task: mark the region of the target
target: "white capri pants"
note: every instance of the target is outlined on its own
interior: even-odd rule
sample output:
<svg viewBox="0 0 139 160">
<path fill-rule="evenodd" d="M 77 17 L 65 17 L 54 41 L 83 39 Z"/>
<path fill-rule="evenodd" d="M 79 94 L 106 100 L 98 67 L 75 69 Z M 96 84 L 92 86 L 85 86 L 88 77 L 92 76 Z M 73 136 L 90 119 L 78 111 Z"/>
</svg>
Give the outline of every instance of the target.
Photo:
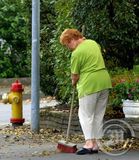
<svg viewBox="0 0 139 160">
<path fill-rule="evenodd" d="M 92 139 L 98 139 L 102 138 L 102 131 L 103 123 L 103 119 L 105 112 L 108 99 L 109 91 L 107 88 L 106 90 L 104 90 L 94 93 L 90 95 L 85 96 L 79 99 L 79 108 L 78 113 L 79 119 L 83 133 L 85 137 L 85 140 Z"/>
</svg>

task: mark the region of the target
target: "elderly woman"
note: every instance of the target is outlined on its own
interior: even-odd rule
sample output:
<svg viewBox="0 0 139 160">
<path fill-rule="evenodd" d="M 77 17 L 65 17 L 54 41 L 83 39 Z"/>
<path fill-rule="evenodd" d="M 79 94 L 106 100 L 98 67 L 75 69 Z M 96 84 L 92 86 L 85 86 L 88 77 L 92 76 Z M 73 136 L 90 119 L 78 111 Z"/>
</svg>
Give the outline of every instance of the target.
<svg viewBox="0 0 139 160">
<path fill-rule="evenodd" d="M 78 155 L 96 153 L 98 153 L 98 147 L 97 140 L 101 138 L 102 138 L 102 132 L 103 118 L 104 116 L 107 103 L 109 91 L 109 88 L 111 88 L 111 80 L 107 70 L 105 66 L 100 47 L 95 41 L 90 39 L 86 39 L 78 30 L 74 29 L 67 29 L 65 30 L 64 30 L 60 37 L 60 43 L 68 48 L 72 51 L 71 60 L 71 73 L 72 85 L 76 87 L 77 87 L 79 102 L 79 107 L 78 114 L 80 122 L 85 139 L 85 143 L 82 149 L 78 151 L 77 152 Z"/>
</svg>

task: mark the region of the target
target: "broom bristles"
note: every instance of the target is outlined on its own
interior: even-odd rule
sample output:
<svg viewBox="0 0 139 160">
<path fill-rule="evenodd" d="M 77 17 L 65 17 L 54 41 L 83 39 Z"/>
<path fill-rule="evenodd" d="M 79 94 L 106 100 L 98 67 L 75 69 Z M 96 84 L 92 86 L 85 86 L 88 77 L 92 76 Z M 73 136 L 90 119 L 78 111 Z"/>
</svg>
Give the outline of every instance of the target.
<svg viewBox="0 0 139 160">
<path fill-rule="evenodd" d="M 69 153 L 75 153 L 77 150 L 77 145 L 72 143 L 68 143 L 65 141 L 59 141 L 57 147 L 57 148 L 60 152 Z"/>
</svg>

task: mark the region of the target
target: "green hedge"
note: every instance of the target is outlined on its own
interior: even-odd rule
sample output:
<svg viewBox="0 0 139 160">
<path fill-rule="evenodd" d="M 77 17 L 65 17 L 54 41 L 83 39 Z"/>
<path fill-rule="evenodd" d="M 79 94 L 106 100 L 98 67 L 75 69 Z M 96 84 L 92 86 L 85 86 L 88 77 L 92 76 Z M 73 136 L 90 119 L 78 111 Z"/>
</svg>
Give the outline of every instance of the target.
<svg viewBox="0 0 139 160">
<path fill-rule="evenodd" d="M 59 39 L 60 35 L 65 28 L 71 28 L 75 27 L 73 23 L 73 20 L 71 14 L 72 10 L 74 6 L 75 1 L 74 0 L 68 1 L 68 3 L 64 0 L 58 0 L 55 5 L 56 12 L 58 16 L 57 15 L 56 24 L 56 29 L 54 35 L 55 37 L 50 41 L 52 41 L 52 45 L 51 49 L 55 54 L 55 62 L 54 69 L 56 78 L 57 88 L 57 98 L 61 99 L 61 101 L 68 102 L 71 95 L 72 89 L 71 85 L 70 72 L 70 60 L 71 52 L 70 52 L 60 44 Z"/>
<path fill-rule="evenodd" d="M 62 32 L 65 28 L 76 28 L 82 31 L 83 29 L 85 37 L 93 39 L 100 43 L 105 61 L 108 69 L 112 69 L 117 66 L 121 66 L 125 68 L 132 68 L 133 63 L 135 54 L 137 53 L 137 49 L 139 45 L 138 36 L 139 36 L 137 31 L 138 27 L 138 13 L 134 11 L 138 10 L 137 2 L 128 0 L 119 1 L 99 0 L 101 1 L 93 0 L 72 0 L 67 2 L 64 0 L 57 0 L 57 1 L 48 2 L 53 5 L 56 16 L 54 16 L 54 23 L 49 22 L 54 25 L 52 26 L 48 24 L 48 28 L 46 27 L 44 31 L 47 33 L 45 39 L 50 42 L 42 47 L 44 60 L 43 61 L 43 71 L 46 67 L 47 72 L 43 72 L 41 80 L 45 77 L 44 81 L 41 88 L 46 88 L 45 91 L 46 93 L 49 86 L 49 90 L 56 90 L 57 99 L 58 98 L 64 102 L 69 102 L 70 100 L 72 88 L 71 84 L 70 73 L 70 59 L 71 53 L 59 43 L 59 37 Z M 52 33 L 50 37 L 50 32 Z M 51 82 L 51 77 L 53 77 Z M 47 84 L 44 82 L 48 82 Z M 53 73 L 50 75 L 48 74 Z M 53 86 L 52 81 L 54 84 Z"/>
</svg>

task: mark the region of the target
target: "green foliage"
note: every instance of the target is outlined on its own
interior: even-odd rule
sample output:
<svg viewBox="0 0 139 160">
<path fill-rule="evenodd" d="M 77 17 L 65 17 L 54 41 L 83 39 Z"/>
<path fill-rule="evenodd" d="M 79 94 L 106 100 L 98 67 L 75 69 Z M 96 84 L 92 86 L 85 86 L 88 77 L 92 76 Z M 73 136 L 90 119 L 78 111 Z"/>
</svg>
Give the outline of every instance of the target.
<svg viewBox="0 0 139 160">
<path fill-rule="evenodd" d="M 59 39 L 60 34 L 62 33 L 64 29 L 68 28 L 72 28 L 74 27 L 72 18 L 71 13 L 72 10 L 74 6 L 75 1 L 74 0 L 68 1 L 68 3 L 64 0 L 57 0 L 55 4 L 56 14 L 57 12 L 56 24 L 56 28 L 54 32 L 54 37 L 51 41 L 52 45 L 51 49 L 55 54 L 55 64 L 54 68 L 56 77 L 57 87 L 57 95 L 62 101 L 67 102 L 68 102 L 70 97 L 71 97 L 71 91 L 72 91 L 70 75 L 70 60 L 71 52 L 70 52 L 60 44 Z"/>
<path fill-rule="evenodd" d="M 7 77 L 13 77 L 14 74 L 12 69 L 12 65 L 10 61 L 11 51 L 10 46 L 2 39 L 0 39 L 0 49 L 1 47 L 0 52 L 0 71 L 3 71 L 0 73 L 0 77 L 2 78 Z"/>
<path fill-rule="evenodd" d="M 111 0 L 99 0 L 101 1 L 93 0 L 77 0 L 75 5 L 75 9 L 73 11 L 73 15 L 74 21 L 80 30 L 83 25 L 85 26 L 84 34 L 88 38 L 94 39 L 101 44 L 102 47 L 104 52 L 105 61 L 109 62 L 105 64 L 110 68 L 117 66 L 121 66 L 132 70 L 134 59 L 135 54 L 137 54 L 139 50 L 139 39 L 138 41 L 139 34 L 138 30 L 139 16 L 139 8 L 138 1 L 124 0 L 123 1 L 119 0 L 115 1 Z M 135 34 L 132 33 L 137 33 Z"/>
<path fill-rule="evenodd" d="M 139 79 L 134 80 L 132 79 L 131 81 L 127 81 L 123 79 L 122 79 L 120 83 L 117 84 L 112 88 L 111 93 L 113 97 L 112 105 L 113 107 L 118 106 L 120 106 L 122 104 L 122 100 L 127 100 L 127 99 L 136 101 L 137 100 L 139 99 Z"/>
<path fill-rule="evenodd" d="M 50 0 L 42 0 L 41 3 L 41 34 L 40 32 L 41 38 L 40 47 L 41 53 L 40 70 L 40 79 L 41 77 L 40 86 L 42 91 L 46 94 L 53 95 L 54 93 L 56 88 L 56 84 L 54 72 L 55 58 L 55 53 L 51 51 L 50 46 L 51 48 L 51 39 L 54 37 L 53 32 L 55 28 L 56 15 L 54 6 L 54 2 Z"/>
<path fill-rule="evenodd" d="M 121 2 L 120 0 L 116 1 L 100 0 L 101 1 L 93 0 L 83 0 L 71 1 L 67 3 L 63 0 L 56 1 L 56 11 L 57 15 L 56 24 L 56 29 L 54 32 L 54 39 L 51 40 L 53 44 L 51 48 L 54 53 L 56 54 L 55 59 L 55 70 L 56 78 L 58 86 L 58 96 L 65 101 L 68 101 L 71 89 L 70 74 L 70 53 L 64 48 L 59 44 L 59 36 L 65 28 L 76 28 L 83 32 L 86 38 L 90 38 L 96 40 L 101 45 L 104 58 L 105 58 L 106 64 L 108 68 L 114 68 L 117 66 L 121 66 L 128 69 L 132 68 L 133 64 L 133 59 L 139 45 L 138 37 L 139 33 L 137 32 L 138 28 L 138 13 L 134 11 L 138 9 L 137 2 L 128 0 L 124 0 Z M 133 35 L 132 33 L 138 33 Z"/>
<path fill-rule="evenodd" d="M 135 73 L 139 74 L 139 65 L 134 65 L 133 69 Z"/>
<path fill-rule="evenodd" d="M 131 69 L 130 71 L 126 68 L 118 67 L 117 67 L 110 69 L 109 72 L 112 77 L 122 75 L 123 76 L 127 76 L 129 74 L 133 74 L 133 72 Z"/>
<path fill-rule="evenodd" d="M 18 76 L 22 77 L 23 76 L 28 76 L 30 72 L 29 70 L 30 66 L 28 66 L 28 59 L 27 59 L 29 52 L 30 43 L 29 36 L 30 38 L 29 25 L 29 8 L 28 2 L 27 0 L 23 2 L 22 0 L 5 0 L 0 2 L 0 38 L 4 40 L 7 44 L 10 49 L 11 53 L 7 58 L 9 62 L 9 72 L 5 73 L 4 74 L 5 70 L 1 70 L 1 75 L 4 76 L 4 75 L 7 77 L 14 76 L 14 77 Z M 7 65 L 8 68 L 8 62 L 6 65 Z M 1 52 L 3 52 L 2 49 Z M 12 64 L 12 69 L 11 67 Z"/>
<path fill-rule="evenodd" d="M 111 72 L 112 81 L 112 85 L 113 87 L 110 92 L 110 98 L 109 96 L 110 100 L 110 106 L 115 107 L 119 107 L 117 108 L 121 107 L 122 101 L 122 99 L 126 99 L 135 100 L 139 99 L 139 74 L 137 74 L 132 70 L 129 71 L 124 69 L 125 70 L 121 69 L 121 71 L 118 67 L 117 71 Z"/>
<path fill-rule="evenodd" d="M 127 63 L 128 59 L 133 60 L 130 57 L 131 54 L 134 54 L 134 49 L 136 49 L 138 45 L 138 41 L 137 39 L 138 35 L 131 36 L 131 32 L 136 32 L 138 26 L 137 24 L 138 20 L 136 15 L 133 10 L 138 7 L 129 1 L 128 2 L 124 0 L 123 2 L 119 1 L 113 1 L 103 0 L 99 1 L 93 0 L 77 0 L 76 2 L 73 0 L 67 3 L 63 0 L 59 0 L 55 2 L 55 11 L 57 15 L 56 20 L 55 30 L 53 30 L 54 36 L 51 40 L 52 45 L 50 48 L 55 56 L 55 63 L 54 68 L 56 79 L 58 92 L 57 93 L 58 97 L 64 101 L 69 101 L 71 91 L 70 68 L 70 52 L 66 49 L 61 46 L 59 42 L 59 37 L 62 32 L 65 28 L 76 28 L 83 32 L 86 37 L 89 38 L 94 39 L 101 44 L 103 54 L 108 68 L 113 68 L 116 66 L 123 66 L 127 68 Z M 124 57 L 124 63 L 123 60 L 123 55 Z M 113 12 L 114 10 L 114 16 Z"/>
</svg>

